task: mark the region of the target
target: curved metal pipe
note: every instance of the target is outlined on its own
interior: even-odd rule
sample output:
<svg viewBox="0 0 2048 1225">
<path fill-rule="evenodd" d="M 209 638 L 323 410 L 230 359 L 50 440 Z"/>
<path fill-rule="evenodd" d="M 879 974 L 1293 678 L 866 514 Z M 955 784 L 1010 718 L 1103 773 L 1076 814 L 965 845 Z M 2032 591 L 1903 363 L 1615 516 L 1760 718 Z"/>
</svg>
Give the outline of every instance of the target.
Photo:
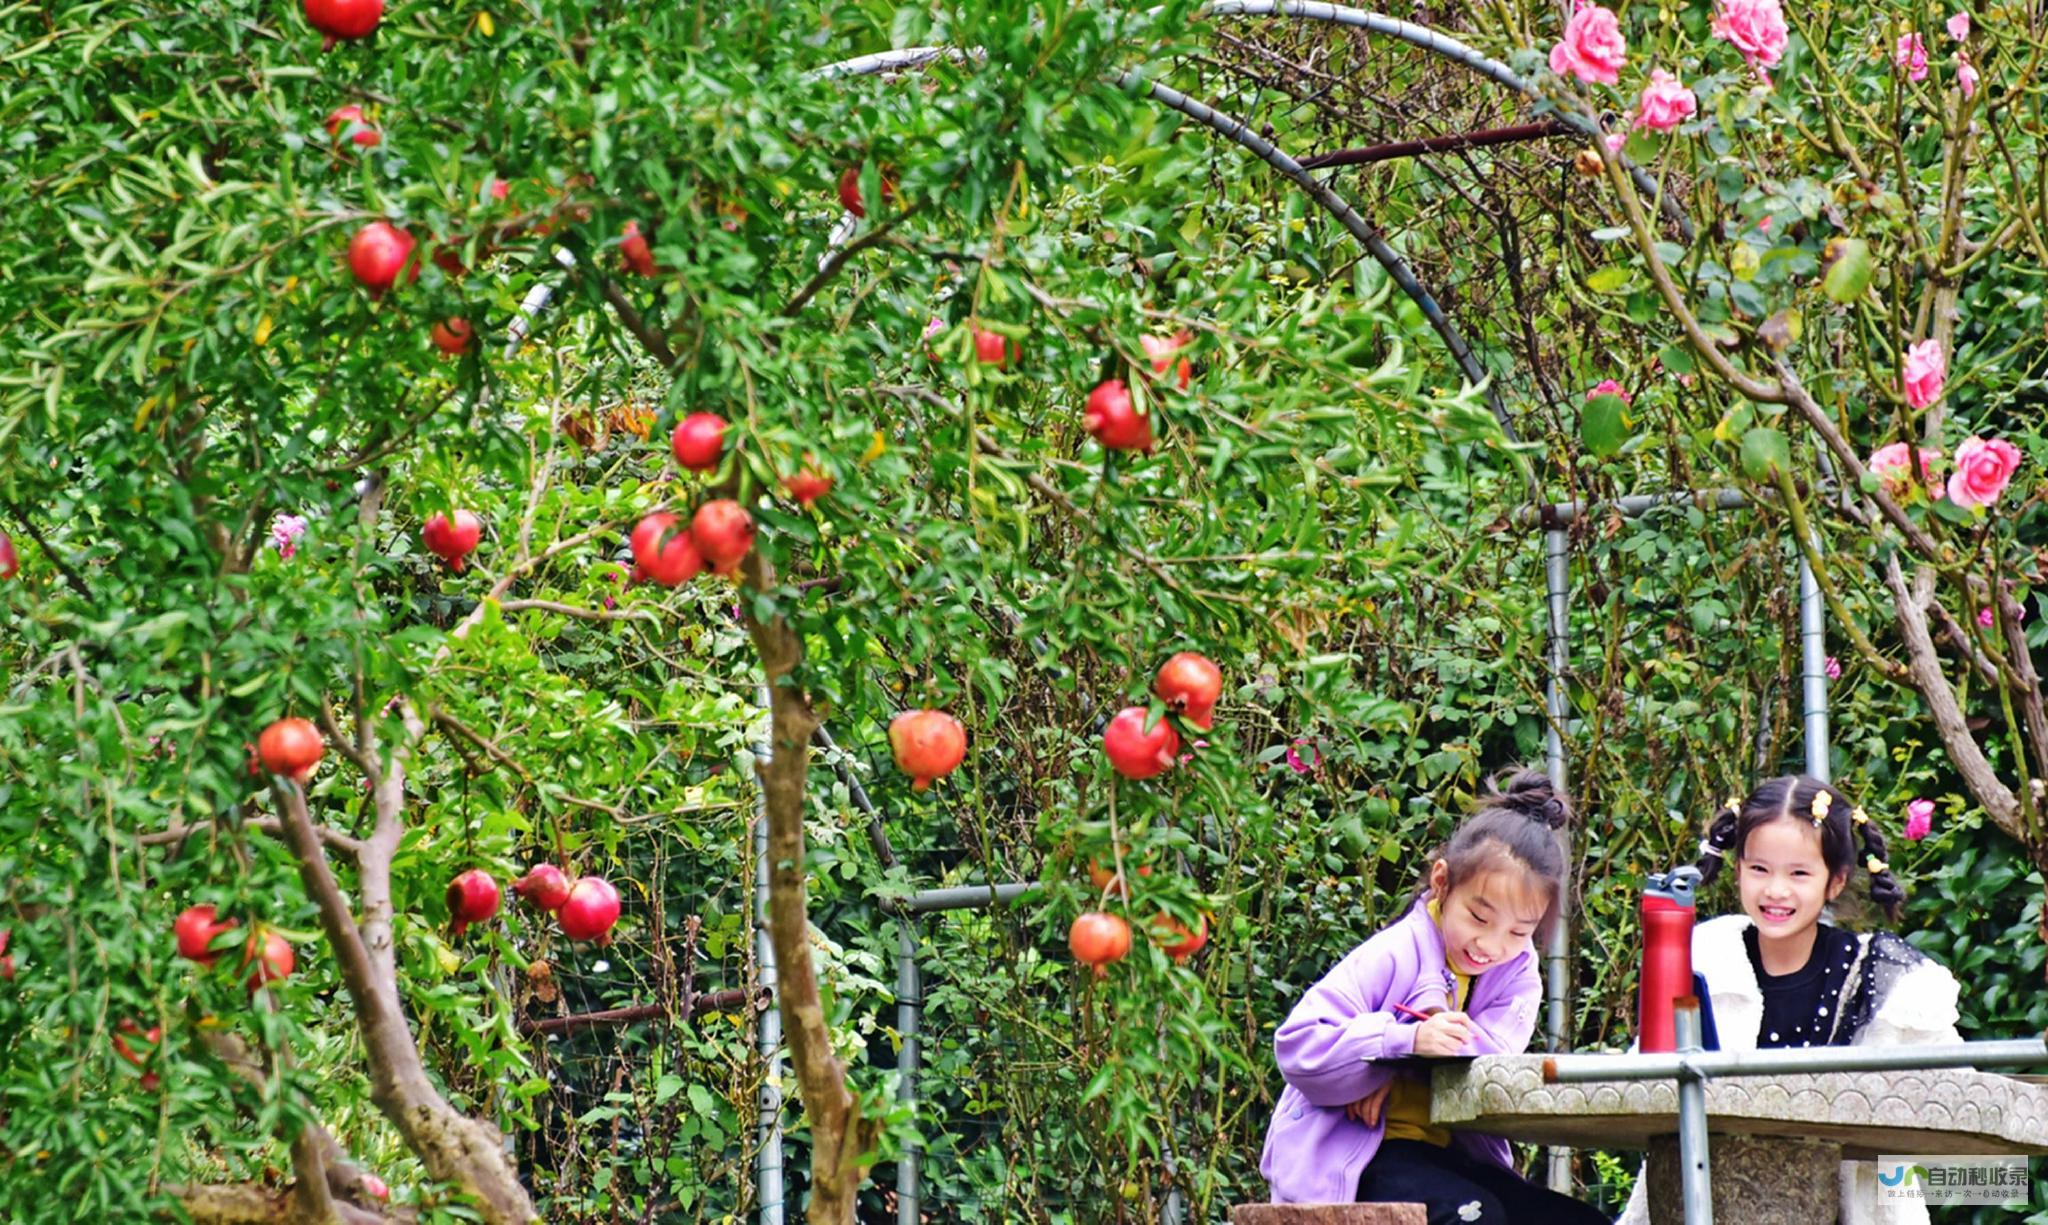
<svg viewBox="0 0 2048 1225">
<path fill-rule="evenodd" d="M 1280 16 L 1320 20 L 1389 36 L 1456 63 L 1503 86 L 1540 101 L 1541 92 L 1505 65 L 1453 38 L 1426 26 L 1347 6 L 1312 0 L 1213 0 L 1201 10 L 1207 16 Z M 1663 193 L 1649 175 L 1624 156 L 1620 158 L 1640 193 L 1659 202 L 1660 211 L 1679 229 L 1688 243 L 1695 238 L 1694 228 L 1674 199 Z M 1598 122 L 1583 114 L 1558 110 L 1557 120 L 1588 138 L 1598 140 L 1607 135 Z"/>
</svg>

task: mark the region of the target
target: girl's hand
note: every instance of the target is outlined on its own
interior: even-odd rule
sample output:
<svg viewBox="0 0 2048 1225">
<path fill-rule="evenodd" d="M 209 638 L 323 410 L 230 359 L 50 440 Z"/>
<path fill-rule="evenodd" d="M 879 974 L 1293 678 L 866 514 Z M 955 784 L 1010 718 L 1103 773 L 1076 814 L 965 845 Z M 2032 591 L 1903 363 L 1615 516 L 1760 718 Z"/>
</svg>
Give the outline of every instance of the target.
<svg viewBox="0 0 2048 1225">
<path fill-rule="evenodd" d="M 1435 1014 L 1417 1026 L 1413 1046 L 1414 1054 L 1428 1056 L 1449 1056 L 1458 1054 L 1472 1038 L 1472 1023 L 1466 1013 L 1455 1011 L 1446 1011 Z"/>
<path fill-rule="evenodd" d="M 1378 1126 L 1384 1104 L 1390 1094 L 1394 1081 L 1390 1079 L 1378 1089 L 1346 1107 L 1345 1113 L 1351 1118 L 1369 1127 Z"/>
</svg>

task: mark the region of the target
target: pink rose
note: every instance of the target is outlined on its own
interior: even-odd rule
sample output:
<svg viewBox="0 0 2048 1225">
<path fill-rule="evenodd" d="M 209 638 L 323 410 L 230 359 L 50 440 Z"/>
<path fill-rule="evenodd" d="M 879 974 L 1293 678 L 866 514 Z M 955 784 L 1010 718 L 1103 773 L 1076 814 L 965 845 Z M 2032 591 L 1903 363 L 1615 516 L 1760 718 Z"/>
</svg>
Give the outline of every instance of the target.
<svg viewBox="0 0 2048 1225">
<path fill-rule="evenodd" d="M 1971 17 L 1967 11 L 1959 11 L 1946 20 L 1946 28 L 1950 36 L 1957 41 L 1966 41 L 1971 33 Z"/>
<path fill-rule="evenodd" d="M 1626 44 L 1615 13 L 1600 5 L 1580 4 L 1569 20 L 1562 40 L 1552 48 L 1549 58 L 1550 70 L 1562 77 L 1574 76 L 1588 83 L 1616 84 L 1626 59 Z"/>
<path fill-rule="evenodd" d="M 1619 155 L 1626 142 L 1626 132 L 1610 132 L 1603 137 L 1603 142 L 1609 153 L 1613 155 Z"/>
<path fill-rule="evenodd" d="M 1739 50 L 1747 63 L 1769 80 L 1768 73 L 1763 71 L 1780 63 L 1787 45 L 1789 33 L 1779 0 L 1722 0 L 1712 27 L 1712 34 L 1729 42 Z"/>
<path fill-rule="evenodd" d="M 1947 364 L 1945 354 L 1938 340 L 1930 338 L 1913 344 L 1908 348 L 1904 361 L 1903 376 L 1905 397 L 1913 409 L 1925 409 L 1941 397 L 1946 376 Z"/>
<path fill-rule="evenodd" d="M 1900 35 L 1895 46 L 1894 63 L 1896 67 L 1906 70 L 1910 81 L 1917 82 L 1925 79 L 1928 73 L 1926 49 L 1920 35 L 1916 31 Z"/>
<path fill-rule="evenodd" d="M 1697 109 L 1697 100 L 1694 93 L 1669 72 L 1659 69 L 1652 72 L 1650 84 L 1644 88 L 1639 98 L 1635 125 L 1661 132 L 1671 131 L 1681 123 L 1693 117 Z"/>
<path fill-rule="evenodd" d="M 1610 378 L 1603 380 L 1587 393 L 1586 399 L 1590 400 L 1603 395 L 1612 395 L 1621 399 L 1625 404 L 1632 405 L 1632 395 L 1621 386 L 1617 381 Z"/>
<path fill-rule="evenodd" d="M 1908 804 L 1908 816 L 1903 833 L 1906 840 L 1917 841 L 1924 839 L 1930 831 L 1932 818 L 1935 807 L 1933 801 L 1925 799 L 1915 799 Z"/>
<path fill-rule="evenodd" d="M 2007 485 L 2020 462 L 2020 453 L 2014 445 L 2002 439 L 1982 439 L 1973 436 L 1963 441 L 1954 454 L 1955 471 L 1949 477 L 1947 489 L 1950 500 L 1963 508 L 1987 506 L 1996 501 Z"/>
<path fill-rule="evenodd" d="M 1911 493 L 1917 477 L 1924 478 L 1930 500 L 1940 497 L 1941 481 L 1932 474 L 1942 457 L 1940 451 L 1921 447 L 1918 452 L 1920 472 L 1915 473 L 1912 453 L 1906 443 L 1896 442 L 1880 448 L 1872 453 L 1867 463 L 1868 470 L 1881 481 L 1887 493 L 1895 499 L 1903 499 Z"/>
<path fill-rule="evenodd" d="M 1298 774 L 1307 774 L 1320 769 L 1322 758 L 1319 747 L 1313 741 L 1305 739 L 1295 739 L 1286 752 L 1286 761 L 1290 768 Z M 1308 747 L 1313 756 L 1313 764 L 1305 761 L 1298 750 L 1304 746 Z"/>
<path fill-rule="evenodd" d="M 1974 97 L 1979 81 L 1979 76 L 1973 65 L 1962 54 L 1958 52 L 1956 75 L 1958 87 L 1966 100 Z"/>
<path fill-rule="evenodd" d="M 1833 656 L 1826 656 L 1824 664 L 1824 673 L 1828 680 L 1840 680 L 1842 670 L 1839 660 Z"/>
</svg>

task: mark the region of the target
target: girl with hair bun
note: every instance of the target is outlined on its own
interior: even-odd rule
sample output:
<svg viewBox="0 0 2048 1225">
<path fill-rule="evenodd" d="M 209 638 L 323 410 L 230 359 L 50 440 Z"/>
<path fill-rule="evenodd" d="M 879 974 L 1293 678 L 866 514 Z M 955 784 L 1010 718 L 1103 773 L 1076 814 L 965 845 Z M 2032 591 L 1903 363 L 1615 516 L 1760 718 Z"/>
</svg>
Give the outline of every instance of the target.
<svg viewBox="0 0 2048 1225">
<path fill-rule="evenodd" d="M 1276 1032 L 1275 1053 L 1286 1084 L 1269 1130 L 1260 1167 L 1276 1202 L 1418 1202 L 1428 1205 L 1430 1225 L 1605 1225 L 1607 1218 L 1590 1206 L 1529 1183 L 1514 1170 L 1508 1142 L 1498 1137 L 1447 1131 L 1431 1125 L 1427 1068 L 1404 1062 L 1408 1057 L 1522 1053 L 1535 1029 L 1540 986 L 1534 943 L 1555 924 L 1566 863 L 1553 831 L 1567 823 L 1570 808 L 1541 773 L 1524 770 L 1490 789 L 1447 844 L 1431 857 L 1424 881 L 1406 915 L 1357 947 L 1305 994 Z"/>
<path fill-rule="evenodd" d="M 1703 887 L 1725 866 L 1735 872 L 1743 914 L 1720 916 L 1693 928 L 1692 967 L 1707 983 L 1721 1050 L 1958 1042 L 1958 984 L 1951 972 L 1891 932 L 1854 933 L 1822 921 L 1823 911 L 1860 867 L 1869 877 L 1871 898 L 1896 922 L 1905 894 L 1885 863 L 1886 839 L 1863 809 L 1835 788 L 1811 776 L 1790 774 L 1762 782 L 1745 800 L 1731 800 L 1715 815 L 1699 848 Z M 1926 1225 L 1926 1207 L 1918 1201 L 1879 1201 L 1872 1162 L 1843 1162 L 1840 1225 Z M 1641 1180 L 1619 1225 L 1646 1225 L 1647 1207 Z"/>
</svg>

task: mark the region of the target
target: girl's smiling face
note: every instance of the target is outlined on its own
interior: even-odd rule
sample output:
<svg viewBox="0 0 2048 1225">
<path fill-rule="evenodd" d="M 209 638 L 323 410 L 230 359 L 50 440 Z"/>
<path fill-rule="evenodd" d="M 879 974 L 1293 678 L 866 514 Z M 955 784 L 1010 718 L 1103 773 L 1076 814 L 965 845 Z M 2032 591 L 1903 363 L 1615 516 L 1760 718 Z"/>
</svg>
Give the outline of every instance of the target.
<svg viewBox="0 0 2048 1225">
<path fill-rule="evenodd" d="M 1509 961 L 1531 948 L 1533 935 L 1546 910 L 1547 900 L 1531 874 L 1500 870 L 1484 871 L 1461 883 L 1454 891 L 1448 887 L 1448 865 L 1440 859 L 1431 867 L 1430 886 L 1439 907 L 1438 921 L 1451 967 L 1461 974 L 1472 976 Z"/>
<path fill-rule="evenodd" d="M 1793 818 L 1762 822 L 1751 830 L 1737 860 L 1740 901 L 1764 941 L 1809 938 L 1825 904 L 1834 898 L 1846 884 L 1847 872 L 1830 877 L 1823 857 L 1820 834 L 1809 822 Z"/>
</svg>

